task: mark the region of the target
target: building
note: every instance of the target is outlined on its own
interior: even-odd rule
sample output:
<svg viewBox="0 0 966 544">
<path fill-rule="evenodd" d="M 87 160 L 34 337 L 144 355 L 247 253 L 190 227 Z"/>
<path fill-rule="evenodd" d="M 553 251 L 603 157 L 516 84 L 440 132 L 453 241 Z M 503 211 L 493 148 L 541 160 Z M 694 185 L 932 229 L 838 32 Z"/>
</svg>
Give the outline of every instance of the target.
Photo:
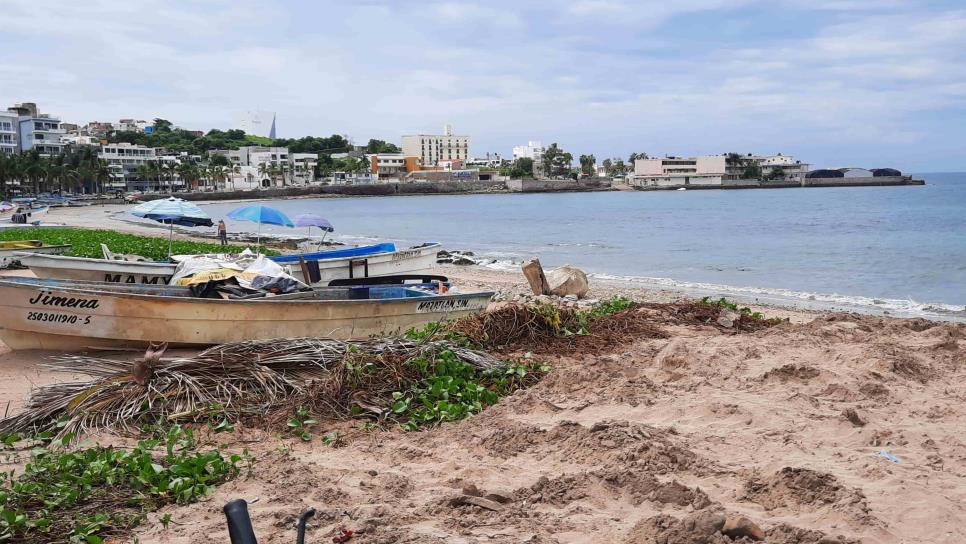
<svg viewBox="0 0 966 544">
<path fill-rule="evenodd" d="M 296 182 L 306 184 L 315 181 L 315 170 L 318 163 L 318 154 L 314 153 L 292 153 L 290 157 L 292 180 Z"/>
<path fill-rule="evenodd" d="M 272 138 L 276 139 L 276 113 L 264 111 L 247 111 L 237 115 L 235 121 L 235 128 L 242 130 L 249 135 Z"/>
<path fill-rule="evenodd" d="M 402 154 L 406 156 L 414 156 L 419 158 L 423 165 L 435 165 L 442 160 L 464 160 L 469 158 L 470 146 L 470 137 L 463 135 L 453 135 L 452 125 L 445 125 L 443 135 L 430 135 L 426 134 L 406 135 L 402 137 Z"/>
<path fill-rule="evenodd" d="M 858 178 L 875 177 L 872 171 L 867 169 L 850 167 L 848 168 L 839 168 L 838 170 L 842 173 L 844 178 Z"/>
<path fill-rule="evenodd" d="M 725 155 L 726 161 L 726 173 L 724 179 L 729 180 L 737 180 L 744 179 L 744 172 L 750 164 L 757 163 L 761 170 L 761 179 L 773 179 L 781 171 L 781 179 L 799 183 L 804 180 L 808 171 L 809 164 L 798 161 L 791 156 L 779 154 L 775 155 L 755 155 L 750 153 L 746 155 L 732 154 Z"/>
<path fill-rule="evenodd" d="M 63 153 L 63 145 L 60 138 L 67 133 L 60 127 L 61 123 L 59 117 L 40 113 L 35 103 L 20 103 L 8 109 L 8 113 L 15 113 L 18 117 L 19 152 L 27 152 L 36 149 L 42 156 Z"/>
<path fill-rule="evenodd" d="M 153 132 L 153 127 L 147 120 L 125 119 L 120 119 L 114 126 L 114 130 L 121 132 L 136 132 L 149 133 Z"/>
<path fill-rule="evenodd" d="M 108 122 L 101 122 L 93 121 L 80 128 L 80 132 L 85 135 L 101 137 L 106 135 L 114 130 L 113 124 Z"/>
<path fill-rule="evenodd" d="M 158 185 L 156 180 L 142 180 L 136 171 L 142 165 L 159 159 L 158 149 L 127 143 L 105 144 L 98 153 L 98 158 L 107 161 L 110 174 L 110 187 L 114 189 L 127 189 L 146 190 L 153 185 Z"/>
<path fill-rule="evenodd" d="M 725 155 L 712 155 L 686 158 L 676 157 L 669 157 L 653 159 L 637 159 L 634 163 L 634 171 L 628 184 L 642 187 L 653 186 L 721 185 L 726 172 Z"/>
<path fill-rule="evenodd" d="M 7 154 L 13 154 L 19 151 L 19 114 L 8 111 L 6 112 L 0 112 L 0 153 Z"/>
<path fill-rule="evenodd" d="M 540 141 L 528 141 L 527 145 L 523 146 L 515 146 L 513 149 L 513 160 L 515 161 L 521 158 L 526 158 L 531 159 L 537 162 L 541 160 L 546 149 Z"/>
<path fill-rule="evenodd" d="M 371 174 L 378 179 L 400 179 L 406 176 L 407 174 L 421 169 L 422 165 L 420 158 L 416 156 L 408 156 L 402 153 L 387 153 L 383 154 L 373 154 L 368 156 Z"/>
<path fill-rule="evenodd" d="M 468 167 L 498 168 L 503 165 L 503 160 L 498 153 L 487 153 L 485 157 L 475 157 L 465 161 L 465 165 Z"/>
<path fill-rule="evenodd" d="M 314 153 L 290 153 L 286 147 L 244 146 L 236 150 L 212 150 L 208 153 L 226 156 L 233 166 L 239 167 L 236 174 L 240 174 L 240 178 L 250 184 L 250 189 L 252 184 L 262 187 L 270 187 L 276 185 L 288 185 L 292 183 L 308 183 L 314 180 L 315 169 L 318 162 L 318 155 Z"/>
</svg>

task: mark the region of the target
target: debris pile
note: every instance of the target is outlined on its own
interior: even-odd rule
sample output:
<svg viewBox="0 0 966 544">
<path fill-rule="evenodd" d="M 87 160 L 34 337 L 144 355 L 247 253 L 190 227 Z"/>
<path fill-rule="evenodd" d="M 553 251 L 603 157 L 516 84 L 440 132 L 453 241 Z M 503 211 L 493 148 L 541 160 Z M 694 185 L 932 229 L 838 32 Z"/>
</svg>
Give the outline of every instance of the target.
<svg viewBox="0 0 966 544">
<path fill-rule="evenodd" d="M 92 375 L 92 381 L 57 383 L 36 389 L 22 414 L 0 421 L 0 435 L 31 430 L 36 432 L 81 433 L 103 428 L 132 431 L 142 422 L 204 421 L 216 416 L 233 421 L 266 415 L 300 402 L 334 417 L 348 417 L 357 405 L 366 414 L 389 406 L 392 392 L 421 377 L 427 369 L 407 362 L 419 357 L 430 357 L 444 350 L 475 369 L 500 369 L 506 364 L 486 354 L 439 340 L 416 342 L 401 338 L 348 341 L 313 338 L 295 338 L 241 342 L 213 347 L 193 357 L 162 359 L 163 349 L 150 348 L 144 358 L 134 362 L 79 356 L 60 356 L 47 365 L 51 370 Z"/>
</svg>

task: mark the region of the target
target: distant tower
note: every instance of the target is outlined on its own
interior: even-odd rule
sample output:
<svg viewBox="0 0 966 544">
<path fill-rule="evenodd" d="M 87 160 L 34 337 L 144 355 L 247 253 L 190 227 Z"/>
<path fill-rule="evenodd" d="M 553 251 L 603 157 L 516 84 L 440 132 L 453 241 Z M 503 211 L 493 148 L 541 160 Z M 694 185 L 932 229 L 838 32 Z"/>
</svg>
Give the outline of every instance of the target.
<svg viewBox="0 0 966 544">
<path fill-rule="evenodd" d="M 451 124 L 445 124 L 444 127 L 444 135 L 447 136 L 452 136 L 453 134 L 453 128 Z"/>
<path fill-rule="evenodd" d="M 247 111 L 236 116 L 235 124 L 235 128 L 242 130 L 247 134 L 261 137 L 276 138 L 276 113 L 264 111 Z"/>
</svg>

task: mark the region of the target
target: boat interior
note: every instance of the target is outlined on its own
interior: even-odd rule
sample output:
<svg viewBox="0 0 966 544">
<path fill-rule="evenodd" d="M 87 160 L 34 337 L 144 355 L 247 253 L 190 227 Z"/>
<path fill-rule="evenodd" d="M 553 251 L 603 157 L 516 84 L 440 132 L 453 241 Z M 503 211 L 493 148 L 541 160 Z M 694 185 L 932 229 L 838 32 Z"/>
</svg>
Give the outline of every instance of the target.
<svg viewBox="0 0 966 544">
<path fill-rule="evenodd" d="M 315 299 L 320 300 L 380 300 L 438 296 L 440 283 L 398 283 L 387 284 L 315 287 L 292 293 L 273 295 L 259 291 L 242 297 L 233 296 L 224 298 L 232 300 L 270 301 Z M 180 286 L 140 284 L 111 283 L 75 280 L 67 280 L 15 277 L 0 279 L 0 285 L 11 284 L 61 291 L 69 291 L 87 294 L 126 294 L 181 298 L 214 298 L 209 296 L 199 296 L 196 289 Z"/>
</svg>

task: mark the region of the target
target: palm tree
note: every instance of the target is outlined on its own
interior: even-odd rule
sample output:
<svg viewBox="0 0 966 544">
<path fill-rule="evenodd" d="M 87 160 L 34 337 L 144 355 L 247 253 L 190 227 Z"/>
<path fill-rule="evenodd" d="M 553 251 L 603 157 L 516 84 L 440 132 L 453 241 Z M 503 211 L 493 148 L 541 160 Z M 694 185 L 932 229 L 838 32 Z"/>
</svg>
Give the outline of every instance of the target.
<svg viewBox="0 0 966 544">
<path fill-rule="evenodd" d="M 7 183 L 20 177 L 20 168 L 18 156 L 4 153 L 0 153 L 0 198 L 7 198 Z"/>
<path fill-rule="evenodd" d="M 168 193 L 171 194 L 173 193 L 173 187 L 174 177 L 177 173 L 178 164 L 172 161 L 167 161 L 163 163 L 162 168 L 163 173 L 167 176 L 168 180 Z"/>
<path fill-rule="evenodd" d="M 189 182 L 197 180 L 198 176 L 198 169 L 192 163 L 185 161 L 174 167 L 174 170 L 184 183 L 187 186 Z"/>
<path fill-rule="evenodd" d="M 263 162 L 258 164 L 258 172 L 262 179 L 271 178 L 274 172 L 274 167 L 269 163 Z M 261 180 L 259 184 L 261 187 Z"/>
<path fill-rule="evenodd" d="M 241 166 L 237 164 L 232 164 L 230 168 L 231 174 L 231 187 L 233 192 L 235 189 L 235 183 L 234 185 L 235 174 L 241 174 Z"/>
<path fill-rule="evenodd" d="M 24 156 L 24 161 L 23 174 L 31 181 L 34 195 L 40 194 L 40 187 L 39 180 L 45 173 L 44 167 L 39 154 L 35 149 Z"/>
<path fill-rule="evenodd" d="M 104 182 L 110 179 L 110 167 L 108 161 L 94 157 L 91 161 L 89 169 L 94 181 L 94 189 L 99 193 L 103 193 Z"/>
<path fill-rule="evenodd" d="M 152 160 L 139 165 L 136 169 L 136 176 L 141 180 L 147 182 L 152 174 L 153 172 L 153 168 L 151 164 Z"/>
</svg>

